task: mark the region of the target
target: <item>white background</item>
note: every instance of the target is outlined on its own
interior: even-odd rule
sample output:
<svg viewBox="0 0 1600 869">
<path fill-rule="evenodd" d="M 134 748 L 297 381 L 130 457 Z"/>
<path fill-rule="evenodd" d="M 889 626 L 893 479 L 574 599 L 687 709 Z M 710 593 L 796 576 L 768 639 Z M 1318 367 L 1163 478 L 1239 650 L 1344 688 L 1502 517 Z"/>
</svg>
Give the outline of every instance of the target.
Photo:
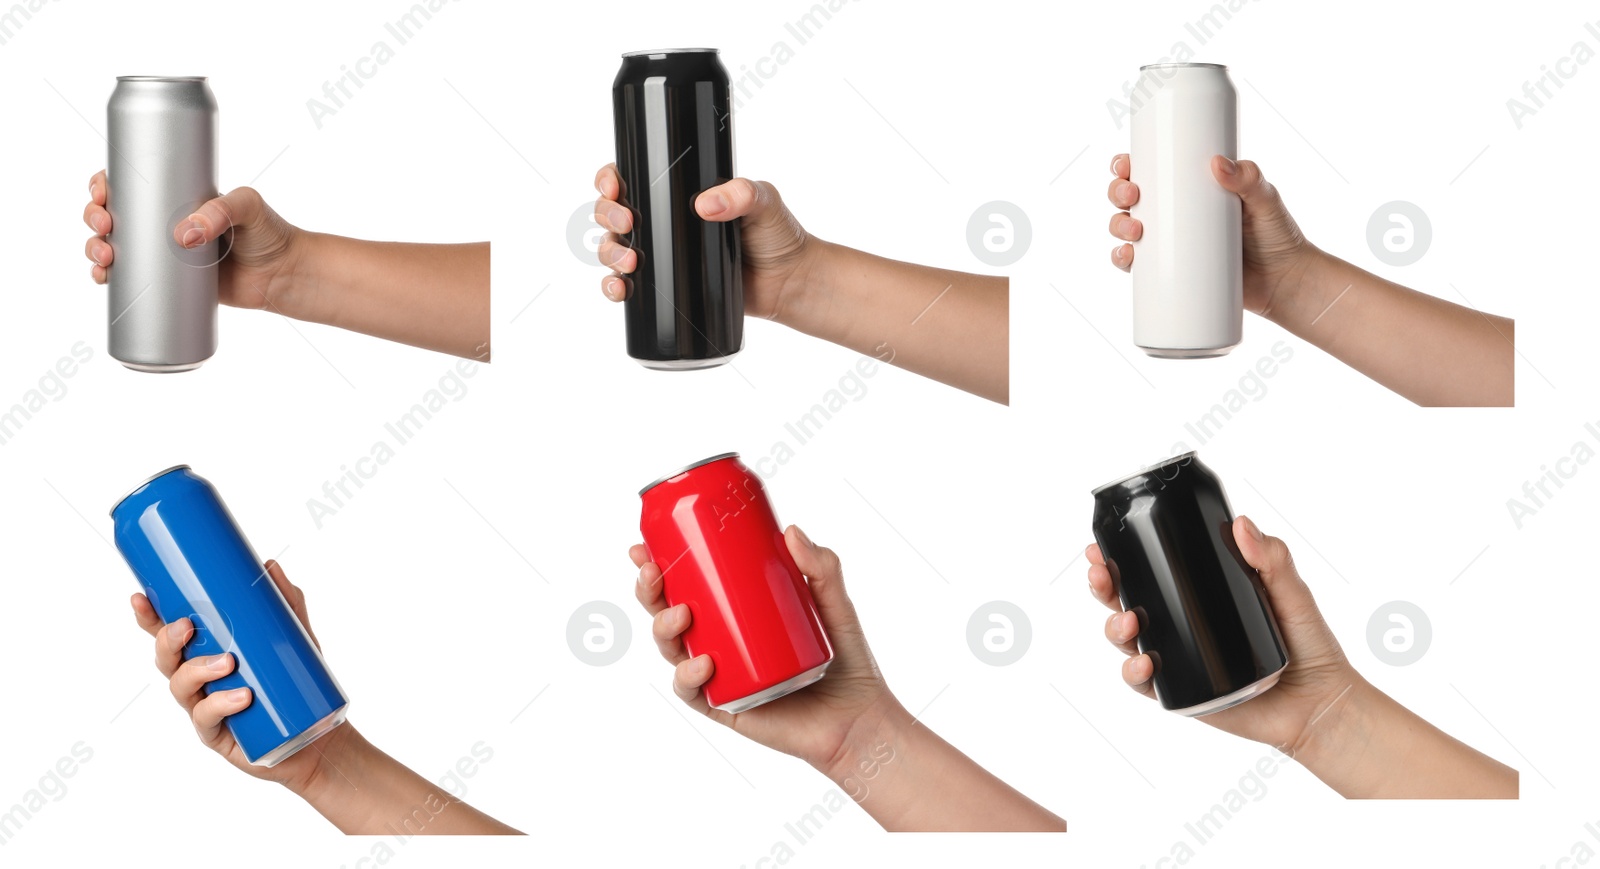
<svg viewBox="0 0 1600 869">
<path fill-rule="evenodd" d="M 527 841 L 389 841 L 405 866 L 480 860 L 753 866 L 832 785 L 808 768 L 684 712 L 631 597 L 638 486 L 681 464 L 729 448 L 761 456 L 857 362 L 853 353 L 755 322 L 736 365 L 682 377 L 643 371 L 623 354 L 621 316 L 568 245 L 569 221 L 612 151 L 609 90 L 622 50 L 673 45 L 717 45 L 735 78 L 784 41 L 794 53 L 738 111 L 739 171 L 772 181 L 815 235 L 914 262 L 1013 278 L 1013 408 L 1006 409 L 888 368 L 767 483 L 780 515 L 839 551 L 876 655 L 900 699 L 943 736 L 1071 823 L 1069 836 L 887 837 L 853 808 L 797 849 L 792 865 L 888 859 L 1154 865 L 1268 750 L 1160 711 L 1122 686 L 1083 578 L 1092 486 L 1189 447 L 1227 481 L 1235 508 L 1288 541 L 1345 651 L 1371 681 L 1452 734 L 1523 771 L 1520 804 L 1347 804 L 1299 768 L 1279 773 L 1188 865 L 1342 862 L 1372 852 L 1460 865 L 1558 865 L 1600 816 L 1592 742 L 1589 616 L 1598 605 L 1591 541 L 1598 471 L 1585 467 L 1518 530 L 1505 503 L 1600 424 L 1591 349 L 1595 106 L 1600 63 L 1590 62 L 1518 130 L 1504 103 L 1581 40 L 1600 51 L 1590 4 L 1530 4 L 1482 18 L 1432 5 L 1246 3 L 1204 47 L 1184 26 L 1206 13 L 1204 2 L 1082 7 L 851 2 L 802 46 L 787 29 L 807 3 L 448 4 L 404 47 L 383 29 L 407 3 L 206 5 L 56 0 L 0 45 L 5 115 L 0 241 L 8 304 L 0 323 L 0 408 L 19 400 L 80 340 L 94 356 L 0 452 L 0 568 L 6 583 L 0 808 L 9 807 L 80 740 L 93 749 L 67 791 L 0 848 L 7 865 L 83 864 L 98 858 L 203 856 L 248 865 L 357 865 L 376 843 L 343 837 L 280 788 L 247 779 L 196 743 L 124 601 L 136 586 L 108 540 L 110 502 L 149 473 L 185 461 L 216 483 L 263 558 L 276 556 L 308 594 L 312 623 L 369 739 L 432 779 L 484 741 L 494 755 L 467 784 L 466 800 L 532 835 Z M 306 228 L 384 240 L 494 242 L 494 361 L 319 530 L 305 505 L 456 365 L 450 358 L 254 312 L 222 311 L 220 353 L 193 375 L 138 376 L 104 354 L 105 295 L 88 281 L 80 217 L 88 175 L 105 164 L 104 105 L 117 74 L 208 74 L 221 107 L 222 187 L 253 183 L 286 218 Z M 1178 40 L 1231 69 L 1240 95 L 1242 153 L 1261 163 L 1314 243 L 1388 278 L 1519 320 L 1516 410 L 1422 411 L 1253 316 L 1243 345 L 1220 361 L 1147 360 L 1129 341 L 1127 278 L 1107 263 L 1107 163 L 1128 142 L 1105 103 Z M 1433 246 L 1415 266 L 1385 268 L 1366 247 L 1367 218 L 1389 200 L 1416 202 L 1432 219 Z M 632 649 L 608 668 L 581 664 L 566 648 L 567 617 L 591 600 L 612 600 L 632 615 Z M 1032 218 L 1033 244 L 1013 267 L 988 268 L 966 246 L 967 219 L 989 200 L 1016 202 Z M 1367 649 L 1366 620 L 1390 600 L 1413 601 L 1431 616 L 1434 643 L 1418 664 L 1391 668 Z M 967 650 L 967 618 L 996 598 L 1028 612 L 1034 643 L 1019 664 L 990 668 Z M 1282 340 L 1294 356 L 1205 444 L 1187 430 Z M 384 39 L 396 54 L 319 130 L 305 104 Z"/>
</svg>

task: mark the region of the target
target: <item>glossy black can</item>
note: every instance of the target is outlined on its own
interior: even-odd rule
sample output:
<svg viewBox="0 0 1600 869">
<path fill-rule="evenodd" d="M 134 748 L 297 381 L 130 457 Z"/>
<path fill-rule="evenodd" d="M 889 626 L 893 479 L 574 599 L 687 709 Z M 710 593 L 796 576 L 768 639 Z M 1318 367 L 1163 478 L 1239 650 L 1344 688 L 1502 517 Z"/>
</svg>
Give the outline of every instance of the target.
<svg viewBox="0 0 1600 869">
<path fill-rule="evenodd" d="M 1210 714 L 1246 701 L 1272 688 L 1288 662 L 1287 651 L 1258 573 L 1246 563 L 1232 535 L 1233 515 L 1218 477 L 1190 452 L 1094 490 L 1093 534 L 1119 587 L 1123 606 L 1137 615 L 1140 627 L 1137 645 L 1155 664 L 1153 686 L 1164 708 L 1189 716 Z"/>
<path fill-rule="evenodd" d="M 693 204 L 702 191 L 734 178 L 732 111 L 728 75 L 714 49 L 672 49 L 627 53 L 613 86 L 616 162 L 622 182 L 621 201 L 632 212 L 633 228 L 625 241 L 637 254 L 637 267 L 629 277 L 631 289 L 625 304 L 628 354 L 646 367 L 673 370 L 704 368 L 722 364 L 741 349 L 743 337 L 743 295 L 739 221 L 713 222 L 700 219 Z"/>
</svg>

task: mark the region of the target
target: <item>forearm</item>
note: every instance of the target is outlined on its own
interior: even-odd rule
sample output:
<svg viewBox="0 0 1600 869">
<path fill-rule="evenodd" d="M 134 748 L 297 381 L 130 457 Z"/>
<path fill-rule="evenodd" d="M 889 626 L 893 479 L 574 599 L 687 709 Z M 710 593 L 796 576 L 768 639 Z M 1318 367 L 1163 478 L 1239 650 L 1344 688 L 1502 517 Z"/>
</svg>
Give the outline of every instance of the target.
<svg viewBox="0 0 1600 869">
<path fill-rule="evenodd" d="M 353 835 L 469 835 L 518 834 L 518 831 L 482 813 L 450 795 L 446 789 L 420 776 L 365 740 L 348 723 L 304 751 L 327 751 L 317 774 L 299 795 L 342 832 Z"/>
<path fill-rule="evenodd" d="M 899 262 L 819 240 L 817 252 L 800 279 L 802 286 L 782 303 L 777 320 L 797 330 L 1000 403 L 1009 402 L 1009 279 L 975 275 Z"/>
<path fill-rule="evenodd" d="M 1514 799 L 1518 797 L 1519 772 L 1477 751 L 1446 734 L 1357 676 L 1348 691 L 1316 718 L 1291 751 L 1294 758 L 1325 783 L 1346 798 L 1411 799 L 1468 798 Z"/>
<path fill-rule="evenodd" d="M 1422 406 L 1511 406 L 1514 401 L 1514 320 L 1486 314 L 1392 283 L 1320 251 L 1314 252 L 1295 290 L 1277 294 L 1266 313 L 1270 319 L 1386 387 Z"/>
<path fill-rule="evenodd" d="M 374 242 L 317 233 L 305 233 L 295 272 L 284 295 L 283 313 L 299 319 L 326 324 L 397 342 L 488 362 L 490 345 L 490 247 L 489 243 L 460 244 L 425 244 Z"/>
<path fill-rule="evenodd" d="M 993 775 L 916 720 L 893 697 L 887 697 L 855 723 L 835 758 L 818 767 L 885 829 L 891 831 L 1065 831 L 1066 823 Z"/>
</svg>

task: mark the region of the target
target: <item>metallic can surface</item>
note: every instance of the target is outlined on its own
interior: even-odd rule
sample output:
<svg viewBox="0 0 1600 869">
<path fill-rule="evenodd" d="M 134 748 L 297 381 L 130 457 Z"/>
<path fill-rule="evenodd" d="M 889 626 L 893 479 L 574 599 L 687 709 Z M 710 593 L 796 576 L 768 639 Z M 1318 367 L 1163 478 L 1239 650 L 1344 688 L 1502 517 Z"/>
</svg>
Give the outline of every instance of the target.
<svg viewBox="0 0 1600 869">
<path fill-rule="evenodd" d="M 1225 66 L 1185 63 L 1144 66 L 1133 99 L 1130 179 L 1139 187 L 1139 198 L 1129 212 L 1144 225 L 1141 239 L 1133 243 L 1133 333 L 1135 343 L 1153 357 L 1194 358 L 1225 355 L 1242 340 L 1243 288 L 1241 202 L 1218 184 L 1210 168 L 1214 155 L 1237 159 L 1237 96 Z"/>
<path fill-rule="evenodd" d="M 1095 490 L 1093 532 L 1119 589 L 1124 608 L 1137 614 L 1139 625 L 1138 645 L 1155 663 L 1153 686 L 1164 708 L 1191 716 L 1206 715 L 1244 702 L 1272 688 L 1288 663 L 1287 652 L 1258 573 L 1244 561 L 1232 534 L 1233 515 L 1218 478 L 1190 452 Z"/>
<path fill-rule="evenodd" d="M 682 640 L 689 656 L 709 655 L 714 665 L 713 677 L 702 687 L 709 705 L 735 714 L 792 693 L 823 678 L 833 653 L 808 586 L 791 555 L 761 482 L 733 453 L 711 457 L 652 484 L 642 491 L 641 531 L 651 559 L 663 570 L 663 590 L 668 605 L 688 604 L 692 621 Z"/>
<path fill-rule="evenodd" d="M 186 251 L 172 238 L 176 225 L 216 193 L 216 101 L 204 77 L 120 76 L 108 105 L 108 209 L 111 213 L 113 260 L 108 272 L 109 353 L 131 369 L 153 372 L 174 372 L 195 369 L 214 354 L 217 344 L 217 265 L 223 253 L 221 240 Z"/>
<path fill-rule="evenodd" d="M 115 543 L 160 617 L 168 623 L 187 616 L 194 623 L 194 635 L 182 652 L 185 659 L 228 652 L 236 657 L 235 671 L 205 686 L 206 694 L 243 687 L 253 689 L 251 705 L 225 721 L 250 763 L 270 768 L 339 726 L 346 718 L 348 701 L 304 628 L 250 546 L 212 485 L 184 465 L 165 471 L 141 485 L 112 508 Z"/>
<path fill-rule="evenodd" d="M 705 368 L 723 364 L 742 348 L 744 308 L 739 220 L 716 222 L 703 220 L 693 208 L 696 196 L 735 177 L 729 78 L 714 49 L 677 49 L 627 53 L 613 85 L 616 163 L 621 180 L 621 203 L 631 211 L 634 226 L 624 241 L 636 252 L 637 261 L 625 307 L 628 354 L 647 368 L 674 370 Z"/>
</svg>

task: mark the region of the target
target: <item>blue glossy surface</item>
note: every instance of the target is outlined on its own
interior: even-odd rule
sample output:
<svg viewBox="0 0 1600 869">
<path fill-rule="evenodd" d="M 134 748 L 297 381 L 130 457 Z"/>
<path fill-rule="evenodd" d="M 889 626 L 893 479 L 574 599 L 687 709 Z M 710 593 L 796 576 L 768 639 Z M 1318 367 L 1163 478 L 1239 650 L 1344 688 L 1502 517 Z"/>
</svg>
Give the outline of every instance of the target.
<svg viewBox="0 0 1600 869">
<path fill-rule="evenodd" d="M 165 472 L 133 492 L 114 508 L 115 542 L 161 618 L 168 623 L 187 616 L 195 625 L 195 634 L 183 651 L 185 659 L 230 651 L 238 663 L 233 673 L 206 686 L 207 694 L 242 687 L 253 689 L 253 703 L 225 721 L 251 763 L 304 733 L 348 703 L 308 635 L 264 568 L 211 484 L 185 467 Z"/>
</svg>

